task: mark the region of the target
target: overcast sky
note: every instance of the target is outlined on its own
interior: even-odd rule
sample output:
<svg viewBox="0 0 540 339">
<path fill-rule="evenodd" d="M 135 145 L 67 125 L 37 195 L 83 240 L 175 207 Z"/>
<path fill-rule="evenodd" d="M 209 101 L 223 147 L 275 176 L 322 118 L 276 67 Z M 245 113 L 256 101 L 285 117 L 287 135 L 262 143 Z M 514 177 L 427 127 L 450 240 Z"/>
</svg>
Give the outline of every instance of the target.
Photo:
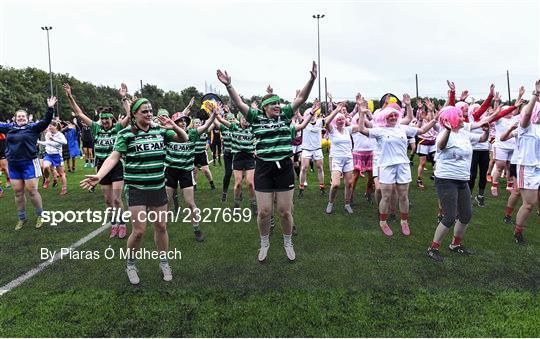
<svg viewBox="0 0 540 339">
<path fill-rule="evenodd" d="M 338 99 L 353 98 L 358 91 L 370 98 L 378 98 L 386 92 L 415 94 L 415 73 L 419 74 L 419 95 L 443 97 L 447 92 L 446 79 L 455 80 L 458 92 L 468 88 L 474 97 L 480 99 L 486 95 L 492 81 L 507 99 L 506 70 L 510 71 L 511 90 L 514 99 L 519 85 L 524 84 L 529 91 L 540 74 L 540 57 L 539 6 L 537 1 L 246 1 L 113 1 L 48 1 L 2 0 L 0 4 L 0 64 L 16 68 L 33 67 L 48 70 L 46 33 L 39 28 L 47 24 L 54 28 L 50 33 L 52 72 L 68 73 L 80 80 L 116 87 L 125 81 L 132 92 L 139 87 L 139 80 L 156 85 L 165 90 L 179 91 L 193 84 L 203 93 L 206 82 L 218 88 L 223 93 L 227 92 L 216 78 L 215 72 L 219 67 L 229 72 L 238 91 L 247 96 L 264 94 L 267 85 L 271 84 L 279 95 L 290 100 L 294 94 L 308 79 L 312 60 L 317 60 L 317 23 L 312 14 L 326 14 L 320 23 L 322 89 L 324 94 L 324 76 L 328 82 L 328 90 Z M 318 96 L 317 81 L 309 100 Z"/>
</svg>

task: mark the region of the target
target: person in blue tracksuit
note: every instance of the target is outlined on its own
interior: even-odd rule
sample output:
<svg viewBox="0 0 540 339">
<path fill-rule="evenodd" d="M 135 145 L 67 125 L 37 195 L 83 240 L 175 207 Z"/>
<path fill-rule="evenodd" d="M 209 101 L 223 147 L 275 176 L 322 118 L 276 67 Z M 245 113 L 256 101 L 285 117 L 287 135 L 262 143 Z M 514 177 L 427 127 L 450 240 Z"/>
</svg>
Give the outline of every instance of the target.
<svg viewBox="0 0 540 339">
<path fill-rule="evenodd" d="M 15 197 L 19 220 L 15 228 L 17 230 L 21 229 L 26 223 L 27 219 L 25 207 L 26 199 L 24 193 L 25 187 L 32 203 L 37 217 L 36 228 L 41 228 L 43 225 L 43 220 L 41 216 L 43 209 L 42 200 L 38 190 L 38 179 L 41 174 L 41 170 L 38 155 L 37 141 L 40 135 L 49 125 L 53 117 L 54 109 L 57 99 L 53 96 L 47 100 L 48 108 L 44 119 L 33 123 L 29 122 L 27 111 L 21 110 L 15 112 L 15 123 L 0 123 L 0 133 L 6 134 L 6 155 L 8 162 L 8 171 Z"/>
</svg>

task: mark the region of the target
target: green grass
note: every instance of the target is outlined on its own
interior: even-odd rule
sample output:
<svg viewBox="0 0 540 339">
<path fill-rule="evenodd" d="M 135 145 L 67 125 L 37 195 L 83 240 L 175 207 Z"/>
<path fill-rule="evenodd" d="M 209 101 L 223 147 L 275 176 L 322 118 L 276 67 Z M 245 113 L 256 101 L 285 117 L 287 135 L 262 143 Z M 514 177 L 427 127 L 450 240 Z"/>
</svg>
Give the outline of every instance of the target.
<svg viewBox="0 0 540 339">
<path fill-rule="evenodd" d="M 123 259 L 65 260 L 57 262 L 27 282 L 0 298 L 0 336 L 356 336 L 540 336 L 540 300 L 537 293 L 540 281 L 538 218 L 532 215 L 526 235 L 528 246 L 519 247 L 513 243 L 512 228 L 501 222 L 507 193 L 503 191 L 497 199 L 486 197 L 487 208 L 474 207 L 474 217 L 463 242 L 477 251 L 475 256 L 463 257 L 446 250 L 450 236 L 443 243 L 444 263 L 434 263 L 424 254 L 434 234 L 437 196 L 429 179 L 423 192 L 411 186 L 411 237 L 400 235 L 398 223 L 392 223 L 395 235 L 390 239 L 383 236 L 378 227 L 375 207 L 367 204 L 362 196 L 365 183 L 359 182 L 354 215 L 348 216 L 342 209 L 343 193 L 340 189 L 333 216 L 324 215 L 327 197 L 319 197 L 315 174 L 309 173 L 309 181 L 304 200 L 295 201 L 295 219 L 300 233 L 294 240 L 298 260 L 290 264 L 285 257 L 279 230 L 272 236 L 268 262 L 262 265 L 257 262 L 258 234 L 255 219 L 248 223 L 210 223 L 200 225 L 206 236 L 205 243 L 196 243 L 189 223 L 168 224 L 170 247 L 182 250 L 182 260 L 170 261 L 175 279 L 169 283 L 162 281 L 157 260 L 142 260 L 137 263 L 142 284 L 135 287 L 128 284 Z M 0 236 L 0 286 L 39 264 L 39 248 L 55 249 L 69 245 L 95 229 L 99 225 L 67 224 L 36 230 L 30 225 L 17 233 L 13 229 L 16 219 L 12 192 L 0 201 L 3 220 Z M 83 173 L 81 169 L 70 177 L 70 193 L 65 197 L 58 197 L 59 190 L 41 190 L 47 210 L 104 209 L 100 191 L 92 195 L 77 188 Z M 211 192 L 205 179 L 200 176 L 196 200 L 199 207 L 231 207 L 233 201 L 221 205 L 218 192 Z M 79 249 L 103 251 L 109 245 L 116 249 L 126 246 L 124 240 L 110 240 L 105 232 Z M 222 168 L 211 166 L 217 186 L 221 186 Z M 154 250 L 150 226 L 143 242 L 146 248 Z"/>
</svg>

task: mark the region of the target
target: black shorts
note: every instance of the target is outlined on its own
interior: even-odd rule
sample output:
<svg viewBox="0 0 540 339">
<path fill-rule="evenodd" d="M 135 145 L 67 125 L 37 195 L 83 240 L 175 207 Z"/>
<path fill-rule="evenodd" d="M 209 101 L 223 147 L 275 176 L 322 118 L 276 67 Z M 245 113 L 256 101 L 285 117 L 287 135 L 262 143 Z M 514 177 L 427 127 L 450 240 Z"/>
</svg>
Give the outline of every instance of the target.
<svg viewBox="0 0 540 339">
<path fill-rule="evenodd" d="M 165 187 L 159 189 L 151 190 L 143 190 L 131 187 L 128 187 L 128 206 L 136 206 L 159 207 L 165 205 L 168 203 Z"/>
<path fill-rule="evenodd" d="M 253 155 L 248 153 L 242 152 L 238 152 L 233 155 L 233 170 L 243 171 L 248 170 L 253 170 L 255 167 L 255 159 Z"/>
<path fill-rule="evenodd" d="M 256 158 L 256 163 L 254 177 L 254 182 L 255 190 L 261 192 L 275 192 L 288 191 L 294 188 L 295 177 L 292 159 L 288 157 L 278 162 L 274 161 L 264 161 Z"/>
<path fill-rule="evenodd" d="M 0 141 L 0 160 L 5 159 L 6 157 L 5 151 L 6 145 L 6 141 L 7 140 L 3 139 L 1 140 Z"/>
<path fill-rule="evenodd" d="M 119 161 L 115 166 L 106 176 L 101 179 L 99 183 L 102 185 L 110 185 L 114 182 L 121 181 L 123 181 L 123 166 L 121 161 Z M 96 159 L 96 163 L 97 171 L 100 169 L 104 161 L 105 160 Z"/>
<path fill-rule="evenodd" d="M 93 140 L 82 140 L 82 147 L 85 148 L 93 148 L 94 144 Z"/>
<path fill-rule="evenodd" d="M 166 182 L 165 185 L 174 189 L 178 189 L 178 183 L 180 184 L 180 188 L 182 189 L 194 186 L 193 173 L 192 171 L 188 171 L 179 169 L 171 168 L 166 168 L 165 173 Z"/>
<path fill-rule="evenodd" d="M 509 171 L 511 177 L 515 177 L 515 178 L 519 177 L 517 175 L 517 165 L 515 164 L 510 164 Z M 514 151 L 516 151 L 515 149 Z"/>
<path fill-rule="evenodd" d="M 203 166 L 207 166 L 208 164 L 207 154 L 206 151 L 203 153 L 195 153 L 194 156 L 194 165 L 199 168 Z"/>
</svg>

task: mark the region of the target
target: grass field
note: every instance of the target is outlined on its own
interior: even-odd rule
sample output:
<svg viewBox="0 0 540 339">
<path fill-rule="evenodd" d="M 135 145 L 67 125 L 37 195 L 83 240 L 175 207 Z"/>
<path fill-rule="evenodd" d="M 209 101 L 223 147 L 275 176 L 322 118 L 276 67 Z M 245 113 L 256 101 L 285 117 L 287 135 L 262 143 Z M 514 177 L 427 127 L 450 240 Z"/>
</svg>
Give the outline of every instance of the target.
<svg viewBox="0 0 540 339">
<path fill-rule="evenodd" d="M 288 263 L 279 231 L 273 235 L 267 264 L 261 265 L 256 259 L 259 242 L 255 219 L 248 223 L 209 223 L 200 225 L 207 238 L 204 243 L 195 243 L 190 223 L 169 224 L 170 247 L 182 250 L 182 259 L 170 261 L 174 276 L 172 283 L 163 282 L 157 260 L 141 260 L 137 262 L 141 282 L 140 286 L 130 286 L 124 271 L 125 261 L 119 259 L 79 260 L 62 259 L 0 298 L 0 336 L 138 336 L 296 336 L 403 336 L 426 337 L 455 336 L 540 337 L 540 269 L 538 216 L 532 215 L 526 232 L 527 246 L 519 247 L 513 241 L 511 227 L 502 222 L 507 193 L 503 191 L 497 199 L 486 197 L 487 208 L 475 207 L 471 226 L 464 239 L 464 244 L 475 249 L 478 254 L 464 258 L 447 250 L 451 235 L 446 238 L 441 251 L 445 258 L 443 264 L 427 259 L 425 252 L 432 238 L 436 223 L 436 196 L 432 181 L 427 180 L 424 192 L 411 186 L 410 237 L 401 236 L 398 221 L 391 224 L 395 234 L 392 238 L 385 238 L 378 227 L 375 207 L 366 203 L 361 194 L 366 182 L 359 182 L 354 215 L 349 216 L 342 210 L 343 190 L 339 192 L 334 215 L 324 215 L 327 197 L 319 197 L 315 173 L 309 173 L 309 181 L 304 200 L 295 201 L 295 219 L 300 234 L 293 239 L 297 255 L 296 263 Z M 14 231 L 16 216 L 12 190 L 0 201 L 1 221 L 0 244 L 0 287 L 40 263 L 40 247 L 54 250 L 68 246 L 97 228 L 98 224 L 62 224 L 35 230 L 31 222 L 21 231 Z M 104 209 L 101 192 L 89 193 L 78 188 L 78 183 L 85 173 L 81 168 L 69 177 L 69 195 L 58 197 L 59 189 L 41 190 L 46 210 L 63 210 Z M 199 207 L 232 207 L 232 199 L 222 206 L 218 192 L 210 191 L 208 183 L 200 176 L 196 200 Z M 109 245 L 116 249 L 125 247 L 125 240 L 109 239 L 107 231 L 82 246 L 79 250 L 98 250 L 101 254 Z M 221 186 L 223 168 L 211 166 L 217 186 Z M 144 247 L 155 249 L 151 227 L 144 238 Z"/>
</svg>

